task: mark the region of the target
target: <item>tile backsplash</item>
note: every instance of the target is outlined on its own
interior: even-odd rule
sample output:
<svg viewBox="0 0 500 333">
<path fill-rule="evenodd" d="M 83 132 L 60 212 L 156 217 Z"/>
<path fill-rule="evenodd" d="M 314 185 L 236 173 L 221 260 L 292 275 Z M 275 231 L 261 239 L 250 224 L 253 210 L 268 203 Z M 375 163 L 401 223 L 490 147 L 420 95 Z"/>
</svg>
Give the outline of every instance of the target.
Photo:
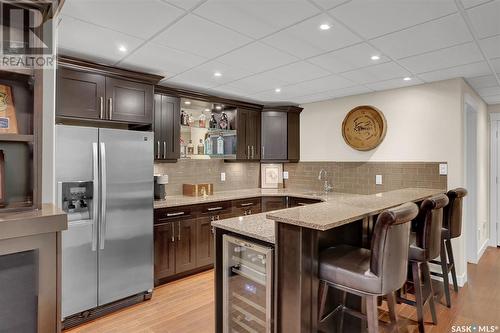
<svg viewBox="0 0 500 333">
<path fill-rule="evenodd" d="M 439 175 L 439 164 L 445 162 L 300 162 L 298 163 L 290 163 L 284 164 L 284 171 L 288 171 L 289 175 L 289 179 L 285 181 L 284 187 L 290 189 L 320 191 L 322 190 L 323 182 L 318 179 L 319 170 L 324 169 L 327 171 L 329 184 L 333 185 L 334 191 L 364 194 L 369 194 L 409 187 L 422 187 L 442 189 L 447 190 L 447 176 L 443 175 Z M 376 175 L 382 175 L 382 185 L 375 185 L 375 181 Z"/>
<path fill-rule="evenodd" d="M 167 195 L 175 195 L 182 194 L 182 184 L 187 183 L 214 183 L 214 192 L 219 191 L 256 188 L 260 187 L 260 163 L 249 163 L 251 162 L 240 163 L 234 162 L 226 163 L 222 160 L 180 160 L 176 163 L 154 163 L 154 174 L 167 174 L 169 177 L 169 182 L 167 186 Z M 226 172 L 226 179 L 223 183 L 221 179 L 221 172 Z"/>
</svg>

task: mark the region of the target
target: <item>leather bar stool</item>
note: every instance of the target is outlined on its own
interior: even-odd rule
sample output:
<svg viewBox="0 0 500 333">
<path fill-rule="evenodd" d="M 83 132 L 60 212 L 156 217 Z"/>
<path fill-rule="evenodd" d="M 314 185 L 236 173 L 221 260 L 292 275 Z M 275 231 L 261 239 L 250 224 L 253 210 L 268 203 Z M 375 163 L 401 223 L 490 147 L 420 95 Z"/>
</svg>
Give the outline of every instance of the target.
<svg viewBox="0 0 500 333">
<path fill-rule="evenodd" d="M 456 238 L 461 236 L 462 226 L 462 215 L 463 199 L 467 194 L 467 190 L 463 188 L 456 188 L 447 192 L 447 196 L 449 200 L 449 204 L 444 209 L 444 214 L 443 225 L 441 233 L 440 261 L 433 260 L 432 263 L 441 265 L 442 273 L 436 272 L 432 272 L 431 274 L 439 276 L 443 278 L 444 290 L 447 306 L 451 308 L 451 298 L 449 286 L 449 279 L 448 274 L 451 272 L 453 283 L 454 291 L 458 293 L 458 286 L 454 258 L 452 248 L 451 239 Z"/>
<path fill-rule="evenodd" d="M 434 296 L 428 262 L 439 256 L 440 252 L 441 236 L 441 232 L 443 221 L 443 209 L 449 202 L 447 195 L 441 194 L 425 200 L 421 204 L 419 212 L 412 224 L 412 231 L 410 238 L 409 263 L 411 267 L 411 279 L 415 292 L 415 301 L 410 300 L 399 296 L 397 301 L 416 306 L 417 310 L 417 319 L 419 332 L 424 333 L 424 324 L 423 315 L 424 307 L 428 302 L 430 309 L 433 323 L 437 325 L 437 320 L 434 301 Z"/>
<path fill-rule="evenodd" d="M 321 252 L 319 258 L 319 270 L 320 286 L 319 297 L 320 301 L 319 312 L 320 322 L 324 310 L 328 288 L 333 287 L 343 291 L 344 297 L 346 292 L 360 296 L 366 301 L 366 315 L 369 333 L 378 333 L 378 310 L 377 297 L 387 295 L 391 321 L 395 324 L 397 320 L 395 308 L 395 293 L 404 283 L 406 279 L 409 246 L 410 222 L 418 213 L 418 207 L 413 203 L 407 203 L 398 207 L 385 211 L 379 215 L 375 226 L 371 243 L 371 250 L 345 245 L 331 247 Z M 343 319 L 344 311 L 363 318 L 366 316 L 346 307 L 344 302 L 341 307 Z"/>
</svg>

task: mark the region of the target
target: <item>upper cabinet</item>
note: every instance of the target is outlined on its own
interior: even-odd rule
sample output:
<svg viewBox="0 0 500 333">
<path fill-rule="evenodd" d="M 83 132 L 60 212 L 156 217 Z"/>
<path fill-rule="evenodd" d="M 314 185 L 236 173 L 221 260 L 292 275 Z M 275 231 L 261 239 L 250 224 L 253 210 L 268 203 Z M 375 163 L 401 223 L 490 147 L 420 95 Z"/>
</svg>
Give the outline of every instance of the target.
<svg viewBox="0 0 500 333">
<path fill-rule="evenodd" d="M 300 158 L 300 114 L 302 108 L 292 106 L 287 107 L 265 107 L 262 112 L 261 119 L 262 119 L 261 126 L 262 134 L 261 160 L 266 161 L 278 161 L 297 162 Z"/>
<path fill-rule="evenodd" d="M 102 65 L 94 64 L 71 58 L 61 58 L 57 74 L 57 100 L 56 117 L 73 118 L 84 120 L 96 120 L 135 124 L 151 124 L 153 119 L 153 104 L 154 84 L 161 80 L 160 76 L 139 73 Z"/>
<path fill-rule="evenodd" d="M 260 160 L 261 156 L 260 150 L 261 112 L 242 108 L 239 108 L 237 112 L 237 127 L 238 131 L 237 140 L 237 160 Z"/>
<path fill-rule="evenodd" d="M 154 135 L 155 145 L 154 149 L 155 155 L 155 160 L 176 160 L 180 158 L 180 98 L 160 94 L 155 94 L 154 101 Z"/>
</svg>

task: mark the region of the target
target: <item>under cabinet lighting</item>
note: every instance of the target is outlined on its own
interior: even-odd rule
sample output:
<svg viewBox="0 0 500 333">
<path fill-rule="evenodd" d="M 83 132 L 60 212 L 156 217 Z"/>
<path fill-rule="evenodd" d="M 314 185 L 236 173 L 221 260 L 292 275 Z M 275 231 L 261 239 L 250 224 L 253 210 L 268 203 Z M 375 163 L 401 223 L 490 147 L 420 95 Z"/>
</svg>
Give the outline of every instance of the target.
<svg viewBox="0 0 500 333">
<path fill-rule="evenodd" d="M 378 61 L 376 60 L 380 60 L 380 56 L 376 55 L 372 55 L 374 56 L 371 56 L 371 60 Z"/>
<path fill-rule="evenodd" d="M 204 110 L 205 112 L 209 112 L 211 110 L 209 108 L 205 108 Z"/>
<path fill-rule="evenodd" d="M 320 30 L 328 30 L 332 27 L 330 25 L 325 23 L 326 24 L 322 24 L 319 26 Z"/>
<path fill-rule="evenodd" d="M 189 101 L 185 101 L 184 103 L 185 105 L 189 105 L 192 103 Z"/>
</svg>

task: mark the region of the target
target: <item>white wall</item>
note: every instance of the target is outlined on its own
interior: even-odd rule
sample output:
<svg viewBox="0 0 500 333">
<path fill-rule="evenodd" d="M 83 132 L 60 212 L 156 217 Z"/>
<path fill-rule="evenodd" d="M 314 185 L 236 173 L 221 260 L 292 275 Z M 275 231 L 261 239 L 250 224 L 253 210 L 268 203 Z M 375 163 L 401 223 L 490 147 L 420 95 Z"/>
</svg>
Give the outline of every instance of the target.
<svg viewBox="0 0 500 333">
<path fill-rule="evenodd" d="M 465 83 L 461 78 L 432 83 L 348 97 L 302 105 L 304 109 L 301 115 L 301 161 L 444 161 L 448 163 L 448 188 L 465 186 L 464 151 L 464 94 L 468 93 L 478 106 L 478 179 L 478 186 L 482 194 L 477 196 L 483 200 L 487 196 L 488 153 L 489 142 L 487 133 L 488 121 L 486 107 L 484 103 Z M 375 149 L 368 152 L 362 152 L 352 149 L 344 142 L 341 132 L 341 124 L 348 111 L 359 105 L 373 105 L 384 113 L 388 126 L 385 140 Z M 465 244 L 463 237 L 455 245 L 458 274 L 465 276 L 466 267 Z M 488 211 L 487 206 L 481 205 L 478 209 L 478 220 L 487 221 Z"/>
</svg>

